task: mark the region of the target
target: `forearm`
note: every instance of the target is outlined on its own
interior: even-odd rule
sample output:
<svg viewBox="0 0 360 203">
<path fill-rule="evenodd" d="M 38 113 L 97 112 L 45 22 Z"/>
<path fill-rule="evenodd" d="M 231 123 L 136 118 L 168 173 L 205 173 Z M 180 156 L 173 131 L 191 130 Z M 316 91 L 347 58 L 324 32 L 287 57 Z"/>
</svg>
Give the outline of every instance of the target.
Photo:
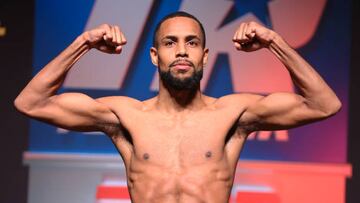
<svg viewBox="0 0 360 203">
<path fill-rule="evenodd" d="M 322 111 L 326 113 L 332 114 L 338 111 L 341 105 L 340 101 L 333 91 L 327 84 L 320 75 L 316 72 L 312 66 L 308 63 L 293 49 L 279 36 L 277 35 L 271 43 L 270 42 L 269 48 L 279 59 L 285 66 L 289 72 L 292 79 L 295 84 L 300 90 L 300 94 L 304 97 L 306 102 L 310 107 L 315 108 Z"/>
<path fill-rule="evenodd" d="M 67 73 L 76 61 L 90 49 L 86 42 L 82 34 L 76 40 L 61 53 L 48 64 L 37 74 L 34 77 L 27 85 L 18 96 L 15 101 L 15 105 L 18 109 L 22 111 L 26 111 L 31 109 L 38 105 L 42 105 L 49 98 L 55 95 L 57 91 L 61 86 L 65 78 Z"/>
</svg>

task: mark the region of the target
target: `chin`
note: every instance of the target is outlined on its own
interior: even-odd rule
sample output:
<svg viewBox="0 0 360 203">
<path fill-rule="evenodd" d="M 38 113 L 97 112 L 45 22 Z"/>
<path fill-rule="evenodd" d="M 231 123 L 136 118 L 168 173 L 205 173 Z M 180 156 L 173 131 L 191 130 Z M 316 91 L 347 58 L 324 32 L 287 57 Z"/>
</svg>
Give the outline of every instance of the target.
<svg viewBox="0 0 360 203">
<path fill-rule="evenodd" d="M 185 73 L 176 73 L 168 71 L 164 72 L 163 71 L 159 71 L 160 77 L 163 82 L 168 86 L 171 87 L 176 90 L 188 90 L 193 89 L 198 87 L 202 78 L 202 70 L 201 70 L 197 72 L 190 71 Z"/>
<path fill-rule="evenodd" d="M 189 79 L 192 78 L 192 75 L 186 75 L 188 76 L 180 75 L 181 76 L 177 75 L 173 75 L 174 78 L 181 81 L 184 81 Z"/>
</svg>

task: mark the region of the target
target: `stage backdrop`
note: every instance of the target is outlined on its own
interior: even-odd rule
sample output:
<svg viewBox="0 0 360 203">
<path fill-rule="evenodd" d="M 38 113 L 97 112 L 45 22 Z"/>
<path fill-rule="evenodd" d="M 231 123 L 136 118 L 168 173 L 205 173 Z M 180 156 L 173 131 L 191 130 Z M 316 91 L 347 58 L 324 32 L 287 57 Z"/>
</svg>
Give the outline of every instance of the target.
<svg viewBox="0 0 360 203">
<path fill-rule="evenodd" d="M 251 53 L 244 53 L 235 50 L 231 40 L 236 29 L 242 21 L 255 21 L 265 25 L 281 34 L 301 55 L 313 65 L 335 91 L 343 103 L 343 108 L 336 116 L 324 121 L 287 131 L 259 132 L 250 136 L 241 157 L 243 159 L 345 163 L 346 159 L 348 84 L 350 40 L 350 0 L 336 0 L 261 0 L 257 1 L 235 0 L 170 0 L 166 1 L 146 0 L 66 0 L 58 1 L 36 0 L 36 8 L 34 66 L 34 74 L 65 48 L 80 34 L 85 30 L 93 28 L 103 23 L 115 24 L 120 26 L 128 41 L 121 55 L 108 55 L 92 50 L 80 60 L 70 72 L 60 92 L 83 92 L 95 98 L 112 95 L 124 95 L 143 100 L 156 95 L 158 82 L 156 67 L 153 66 L 150 60 L 149 52 L 156 23 L 164 16 L 171 12 L 182 10 L 190 12 L 202 21 L 207 35 L 207 45 L 210 49 L 209 61 L 205 68 L 202 84 L 203 91 L 210 96 L 219 97 L 228 94 L 246 92 L 265 94 L 277 91 L 297 92 L 286 70 L 267 49 Z M 37 121 L 31 120 L 30 152 L 95 153 L 117 153 L 110 140 L 101 133 L 82 133 L 63 130 Z"/>
</svg>

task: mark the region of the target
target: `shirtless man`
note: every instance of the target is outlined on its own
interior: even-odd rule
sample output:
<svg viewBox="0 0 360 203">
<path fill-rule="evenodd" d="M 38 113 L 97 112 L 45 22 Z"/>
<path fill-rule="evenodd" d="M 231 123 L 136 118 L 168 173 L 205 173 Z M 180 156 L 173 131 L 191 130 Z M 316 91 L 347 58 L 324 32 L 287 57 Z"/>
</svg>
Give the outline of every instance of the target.
<svg viewBox="0 0 360 203">
<path fill-rule="evenodd" d="M 178 12 L 163 19 L 155 33 L 153 46 L 150 51 L 152 63 L 157 67 L 160 74 L 159 95 L 146 101 L 141 101 L 123 96 L 116 96 L 93 99 L 81 93 L 72 93 L 56 94 L 71 67 L 92 48 L 108 53 L 120 53 L 126 42 L 125 38 L 119 27 L 105 24 L 82 34 L 67 48 L 40 71 L 29 83 L 15 100 L 15 105 L 19 111 L 33 118 L 67 129 L 79 131 L 101 131 L 108 135 L 120 153 L 126 168 L 128 186 L 132 201 L 138 203 L 226 203 L 229 198 L 239 155 L 248 135 L 254 131 L 287 129 L 330 117 L 340 110 L 341 103 L 335 94 L 313 68 L 302 58 L 276 33 L 254 22 L 244 23 L 239 26 L 232 40 L 236 49 L 249 52 L 264 48 L 268 49 L 284 64 L 300 91 L 301 95 L 290 93 L 273 93 L 267 96 L 252 94 L 233 94 L 218 98 L 213 98 L 200 93 L 200 83 L 203 67 L 207 63 L 208 50 L 205 46 L 205 34 L 201 24 L 195 17 L 183 12 Z"/>
</svg>

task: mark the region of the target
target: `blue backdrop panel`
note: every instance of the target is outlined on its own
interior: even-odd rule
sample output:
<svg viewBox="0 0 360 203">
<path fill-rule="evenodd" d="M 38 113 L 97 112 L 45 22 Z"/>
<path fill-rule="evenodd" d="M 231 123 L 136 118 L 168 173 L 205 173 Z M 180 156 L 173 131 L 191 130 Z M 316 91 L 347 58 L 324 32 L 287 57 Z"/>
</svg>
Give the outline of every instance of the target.
<svg viewBox="0 0 360 203">
<path fill-rule="evenodd" d="M 343 103 L 343 108 L 336 116 L 324 121 L 293 129 L 288 131 L 288 139 L 282 141 L 276 140 L 276 132 L 271 133 L 267 140 L 257 139 L 257 136 L 247 142 L 241 158 L 251 159 L 320 162 L 346 162 L 347 115 L 350 44 L 350 1 L 328 0 L 320 16 L 315 32 L 305 44 L 297 47 L 297 51 L 315 67 L 339 96 Z M 36 0 L 36 20 L 34 58 L 34 75 L 38 71 L 72 42 L 77 36 L 83 32 L 91 16 L 95 5 L 99 6 L 103 1 L 68 0 L 58 1 Z M 156 23 L 166 14 L 179 10 L 185 1 L 178 0 L 164 1 L 152 1 L 148 16 L 144 21 L 140 37 L 136 43 L 135 52 L 132 56 L 122 84 L 118 89 L 106 88 L 63 87 L 60 92 L 80 91 L 94 97 L 114 95 L 126 95 L 142 100 L 152 97 L 157 93 L 150 88 L 156 71 L 151 63 L 149 55 L 149 49 L 152 43 L 152 36 Z M 104 135 L 62 131 L 56 127 L 32 120 L 30 136 L 30 151 L 45 152 L 64 152 L 103 153 L 117 153 L 110 140 Z M 273 2 L 287 2 L 278 0 L 246 1 L 225 1 L 233 4 L 221 21 L 219 30 L 225 27 L 238 19 L 252 15 L 260 22 L 272 28 L 274 24 L 269 4 Z M 235 92 L 232 76 L 233 72 L 229 58 L 229 53 L 217 53 L 213 71 L 204 90 L 207 95 L 218 97 Z M 131 23 L 131 19 L 124 19 L 124 23 Z M 268 78 L 275 77 L 268 74 Z M 125 7 L 127 1 L 123 1 Z M 210 11 L 209 16 L 214 15 Z M 217 8 L 223 10 L 228 8 Z M 132 12 L 140 12 L 136 10 Z"/>
</svg>

